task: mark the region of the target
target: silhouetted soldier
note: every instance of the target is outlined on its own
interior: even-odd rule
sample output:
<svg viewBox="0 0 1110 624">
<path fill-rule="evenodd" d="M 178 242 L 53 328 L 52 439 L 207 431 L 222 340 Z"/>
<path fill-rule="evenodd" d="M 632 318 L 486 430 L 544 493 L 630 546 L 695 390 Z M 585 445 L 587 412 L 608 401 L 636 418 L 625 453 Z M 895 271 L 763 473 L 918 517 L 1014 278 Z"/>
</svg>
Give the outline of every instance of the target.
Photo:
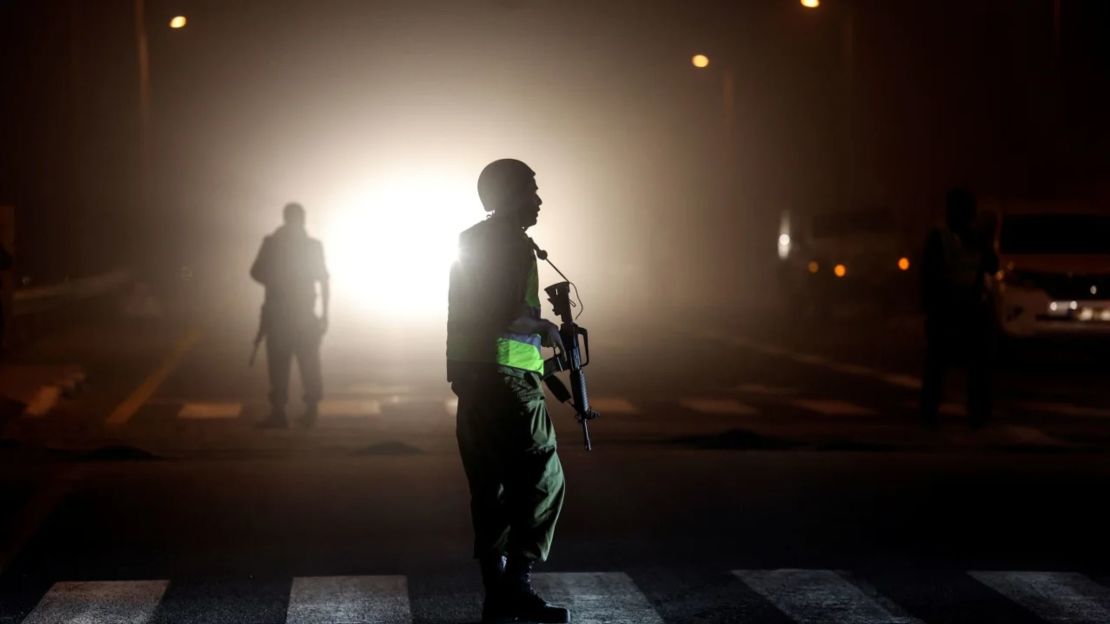
<svg viewBox="0 0 1110 624">
<path fill-rule="evenodd" d="M 948 192 L 946 199 L 946 225 L 933 230 L 927 238 L 922 267 L 922 300 L 926 318 L 927 347 L 921 404 L 924 423 L 932 428 L 938 424 L 946 371 L 956 364 L 967 364 L 967 404 L 972 426 L 979 427 L 987 422 L 991 409 L 991 374 L 995 320 L 988 278 L 998 270 L 998 260 L 993 248 L 990 235 L 976 229 L 976 199 L 969 190 L 958 188 Z"/>
<path fill-rule="evenodd" d="M 533 244 L 524 231 L 536 223 L 541 204 L 533 171 L 521 161 L 506 159 L 490 163 L 480 174 L 477 192 L 490 217 L 460 234 L 458 262 L 452 268 L 450 284 L 447 351 L 448 378 L 458 399 L 457 438 L 471 493 L 471 513 L 475 537 L 475 557 L 479 559 L 486 594 L 483 610 L 483 622 L 567 622 L 568 610 L 549 605 L 532 590 L 531 575 L 535 562 L 547 559 L 564 498 L 564 477 L 556 449 L 555 433 L 547 413 L 541 379 L 544 363 L 539 347 L 562 343 L 556 325 L 540 318 L 537 265 Z"/>
<path fill-rule="evenodd" d="M 319 349 L 322 337 L 327 328 L 329 305 L 329 282 L 321 242 L 308 236 L 305 229 L 305 210 L 299 203 L 289 203 L 284 208 L 284 225 L 265 238 L 250 271 L 251 277 L 265 286 L 265 301 L 260 325 L 260 337 L 265 335 L 270 387 L 271 414 L 260 426 L 281 428 L 287 426 L 285 413 L 292 358 L 297 358 L 304 394 L 305 409 L 301 423 L 311 427 L 317 415 L 318 403 L 322 397 L 322 380 Z M 317 283 L 322 302 L 322 316 L 316 316 Z"/>
</svg>

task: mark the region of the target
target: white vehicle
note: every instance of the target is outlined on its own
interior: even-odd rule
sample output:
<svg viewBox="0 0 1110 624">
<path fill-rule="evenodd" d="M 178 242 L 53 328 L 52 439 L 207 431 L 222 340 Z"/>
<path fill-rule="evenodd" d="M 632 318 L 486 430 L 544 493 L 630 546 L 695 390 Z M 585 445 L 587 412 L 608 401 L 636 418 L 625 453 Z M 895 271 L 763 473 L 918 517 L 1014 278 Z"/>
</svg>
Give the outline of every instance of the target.
<svg viewBox="0 0 1110 624">
<path fill-rule="evenodd" d="M 917 282 L 911 269 L 912 245 L 902 226 L 891 211 L 882 207 L 848 210 L 824 211 L 811 214 L 783 213 L 778 237 L 779 283 L 785 302 L 794 309 L 821 315 L 838 307 L 877 306 L 885 310 L 913 301 Z"/>
<path fill-rule="evenodd" d="M 1006 335 L 1014 337 L 1077 333 L 1110 333 L 1110 212 L 1082 206 L 1024 204 L 1003 206 L 998 212 L 997 236 L 996 241 L 1001 268 L 996 283 L 999 325 Z"/>
</svg>

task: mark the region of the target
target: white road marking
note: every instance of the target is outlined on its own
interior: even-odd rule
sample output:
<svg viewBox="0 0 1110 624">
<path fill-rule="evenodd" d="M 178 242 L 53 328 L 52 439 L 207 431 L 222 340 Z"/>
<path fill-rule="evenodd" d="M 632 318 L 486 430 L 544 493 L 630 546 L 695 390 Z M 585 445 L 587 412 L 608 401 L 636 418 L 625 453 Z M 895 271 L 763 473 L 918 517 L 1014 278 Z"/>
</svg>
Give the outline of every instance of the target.
<svg viewBox="0 0 1110 624">
<path fill-rule="evenodd" d="M 732 572 L 754 590 L 769 600 L 781 611 L 800 624 L 919 624 L 918 619 L 893 614 L 859 588 L 831 570 L 811 570 L 783 569 L 779 570 L 737 570 Z"/>
<path fill-rule="evenodd" d="M 381 403 L 376 400 L 361 400 L 327 399 L 320 402 L 318 409 L 318 415 L 322 418 L 357 418 L 381 415 Z"/>
<path fill-rule="evenodd" d="M 22 417 L 37 418 L 45 416 L 51 411 L 61 398 L 62 390 L 58 385 L 47 385 L 39 388 L 24 409 Z"/>
<path fill-rule="evenodd" d="M 680 405 L 688 409 L 699 412 L 709 414 L 723 414 L 746 415 L 756 414 L 758 410 L 751 406 L 742 403 L 734 399 L 704 398 L 689 398 L 680 401 Z"/>
<path fill-rule="evenodd" d="M 55 583 L 30 614 L 23 620 L 23 624 L 143 624 L 151 621 L 168 585 L 168 580 L 147 581 L 71 582 Z"/>
<path fill-rule="evenodd" d="M 1051 623 L 1086 624 L 1104 624 L 1110 621 L 1110 590 L 1077 573 L 1004 571 L 974 571 L 969 573 L 972 577 L 1034 613 L 1040 618 Z"/>
<path fill-rule="evenodd" d="M 875 411 L 858 405 L 853 403 L 834 399 L 796 399 L 789 401 L 792 405 L 825 415 L 834 416 L 867 416 L 876 414 Z"/>
<path fill-rule="evenodd" d="M 689 332 L 703 339 L 725 343 L 754 350 L 765 354 L 783 357 L 797 362 L 829 369 L 840 373 L 869 378 L 891 385 L 907 389 L 920 389 L 921 381 L 917 377 L 900 374 L 891 374 L 865 366 L 837 361 L 820 355 L 795 351 L 771 344 L 756 342 L 741 336 L 728 335 L 702 331 Z"/>
<path fill-rule="evenodd" d="M 627 574 L 619 572 L 603 572 L 599 573 L 543 573 L 534 575 L 534 584 L 538 592 L 550 603 L 567 607 L 571 613 L 571 620 L 577 624 L 663 624 L 663 620 Z"/>
<path fill-rule="evenodd" d="M 590 397 L 589 401 L 591 408 L 596 410 L 603 415 L 608 414 L 622 414 L 627 415 L 640 413 L 640 411 L 633 403 L 626 399 L 614 397 Z"/>
<path fill-rule="evenodd" d="M 1023 402 L 1016 404 L 1016 407 L 1024 411 L 1039 412 L 1048 412 L 1068 416 L 1088 418 L 1110 418 L 1110 409 L 1081 406 L 1065 403 L 1043 402 Z"/>
<path fill-rule="evenodd" d="M 287 624 L 409 624 L 412 620 L 406 577 L 402 576 L 342 576 L 338 577 L 305 577 L 295 578 L 292 585 L 286 619 Z"/>
<path fill-rule="evenodd" d="M 178 419 L 195 419 L 199 420 L 240 418 L 243 407 L 240 402 L 188 402 L 183 405 L 178 414 Z"/>
<path fill-rule="evenodd" d="M 159 388 L 169 377 L 188 353 L 200 340 L 202 335 L 199 330 L 193 329 L 184 333 L 157 369 L 150 374 L 124 401 L 115 408 L 105 421 L 109 426 L 121 426 L 127 424 L 130 420 L 147 401 L 152 398 Z"/>
</svg>

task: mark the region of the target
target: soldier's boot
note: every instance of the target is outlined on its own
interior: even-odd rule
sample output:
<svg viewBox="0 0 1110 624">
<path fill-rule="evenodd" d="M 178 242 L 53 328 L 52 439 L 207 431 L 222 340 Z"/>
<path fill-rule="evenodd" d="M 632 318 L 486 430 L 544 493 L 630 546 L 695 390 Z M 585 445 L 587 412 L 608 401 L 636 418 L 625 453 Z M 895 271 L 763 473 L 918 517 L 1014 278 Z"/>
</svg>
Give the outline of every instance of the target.
<svg viewBox="0 0 1110 624">
<path fill-rule="evenodd" d="M 506 613 L 522 622 L 532 622 L 546 624 L 567 624 L 571 621 L 568 608 L 551 605 L 536 593 L 532 586 L 531 577 L 535 561 L 523 557 L 513 556 L 508 559 L 503 579 L 501 599 Z"/>
<path fill-rule="evenodd" d="M 485 596 L 482 611 L 482 624 L 499 624 L 515 622 L 516 618 L 507 612 L 502 597 L 506 557 L 499 553 L 495 555 L 487 555 L 479 560 Z"/>
</svg>

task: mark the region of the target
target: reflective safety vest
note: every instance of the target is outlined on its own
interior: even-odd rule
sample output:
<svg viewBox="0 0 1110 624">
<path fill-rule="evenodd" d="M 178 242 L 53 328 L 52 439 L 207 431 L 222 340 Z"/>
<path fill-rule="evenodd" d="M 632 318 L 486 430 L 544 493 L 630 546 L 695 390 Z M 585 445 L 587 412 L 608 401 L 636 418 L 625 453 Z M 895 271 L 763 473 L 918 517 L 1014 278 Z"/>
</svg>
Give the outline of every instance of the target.
<svg viewBox="0 0 1110 624">
<path fill-rule="evenodd" d="M 541 352 L 541 336 L 537 334 L 520 334 L 507 331 L 505 326 L 498 326 L 502 320 L 508 325 L 514 319 L 490 319 L 499 311 L 488 309 L 491 302 L 485 299 L 494 299 L 493 305 L 500 305 L 496 298 L 504 293 L 486 293 L 476 286 L 488 276 L 474 274 L 483 268 L 467 263 L 467 250 L 464 242 L 460 244 L 461 259 L 452 267 L 449 300 L 447 351 L 449 374 L 453 363 L 485 363 L 527 371 L 542 373 L 544 364 Z M 538 292 L 538 266 L 529 240 L 521 230 L 504 234 L 511 239 L 498 241 L 499 232 L 483 232 L 479 244 L 505 245 L 510 251 L 503 257 L 499 255 L 492 261 L 528 262 L 522 284 L 494 284 L 493 288 L 508 288 L 524 293 L 518 309 L 520 315 L 526 315 L 536 319 L 540 319 L 540 302 Z M 502 226 L 486 221 L 473 228 L 496 228 Z"/>
</svg>

